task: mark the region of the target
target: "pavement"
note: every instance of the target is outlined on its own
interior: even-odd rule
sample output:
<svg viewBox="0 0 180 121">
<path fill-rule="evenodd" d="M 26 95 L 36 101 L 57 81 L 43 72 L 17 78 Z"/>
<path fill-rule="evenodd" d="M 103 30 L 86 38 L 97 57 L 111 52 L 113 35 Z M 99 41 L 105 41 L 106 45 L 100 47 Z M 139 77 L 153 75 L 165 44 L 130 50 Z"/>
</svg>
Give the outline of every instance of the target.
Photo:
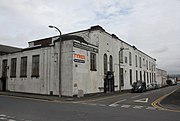
<svg viewBox="0 0 180 121">
<path fill-rule="evenodd" d="M 9 96 L 22 97 L 27 98 L 38 99 L 42 100 L 55 101 L 61 101 L 66 102 L 70 101 L 68 102 L 73 101 L 83 101 L 92 100 L 100 98 L 107 98 L 113 96 L 121 95 L 127 93 L 128 93 L 128 91 L 122 92 L 105 93 L 99 93 L 86 95 L 83 97 L 63 97 L 65 96 L 60 97 L 56 95 L 57 96 L 53 95 L 47 95 L 37 94 L 29 93 L 13 92 L 8 91 L 6 92 L 0 92 L 0 95 Z"/>
<path fill-rule="evenodd" d="M 178 89 L 173 92 L 162 100 L 159 104 L 164 108 L 172 110 L 176 110 L 180 111 L 180 84 L 178 88 Z"/>
</svg>

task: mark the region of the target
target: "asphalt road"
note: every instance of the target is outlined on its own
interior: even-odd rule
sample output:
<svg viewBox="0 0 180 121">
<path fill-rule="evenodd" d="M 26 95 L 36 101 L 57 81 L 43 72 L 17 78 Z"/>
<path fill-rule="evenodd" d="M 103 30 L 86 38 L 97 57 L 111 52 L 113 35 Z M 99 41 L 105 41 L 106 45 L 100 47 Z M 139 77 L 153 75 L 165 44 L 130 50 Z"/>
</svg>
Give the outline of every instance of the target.
<svg viewBox="0 0 180 121">
<path fill-rule="evenodd" d="M 29 99 L 22 98 L 16 97 L 4 96 L 0 95 L 0 121 L 179 121 L 180 117 L 180 113 L 179 112 L 164 110 L 159 109 L 151 105 L 154 101 L 163 96 L 173 91 L 179 87 L 177 86 L 169 87 L 142 93 L 130 93 L 121 95 L 117 95 L 108 97 L 104 97 L 96 99 L 90 99 L 82 101 L 68 102 L 52 101 L 48 101 Z"/>
</svg>

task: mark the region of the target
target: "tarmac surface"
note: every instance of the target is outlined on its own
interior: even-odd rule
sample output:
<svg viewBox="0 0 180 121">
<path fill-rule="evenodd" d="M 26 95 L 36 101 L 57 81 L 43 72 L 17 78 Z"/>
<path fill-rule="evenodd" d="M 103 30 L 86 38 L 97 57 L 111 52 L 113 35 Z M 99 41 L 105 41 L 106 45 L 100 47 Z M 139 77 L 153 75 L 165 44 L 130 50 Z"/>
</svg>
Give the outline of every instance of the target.
<svg viewBox="0 0 180 121">
<path fill-rule="evenodd" d="M 164 107 L 165 108 L 173 110 L 179 110 L 180 112 L 180 86 L 179 84 L 179 88 L 175 91 L 163 99 L 160 103 L 160 105 Z"/>
<path fill-rule="evenodd" d="M 77 98 L 79 97 L 61 97 L 50 95 L 33 94 L 26 93 L 12 92 L 0 92 L 0 95 L 12 96 L 28 98 L 44 100 L 53 101 L 69 102 L 73 101 L 71 102 L 78 101 L 76 102 L 81 101 L 92 100 L 94 99 L 108 97 L 112 96 L 121 95 L 126 93 L 130 93 L 128 92 L 123 92 L 107 93 L 101 93 L 97 94 L 87 95 L 83 97 Z M 180 85 L 176 85 L 178 86 L 178 89 L 169 95 L 159 102 L 160 106 L 164 108 L 172 110 L 176 110 L 180 111 Z"/>
</svg>

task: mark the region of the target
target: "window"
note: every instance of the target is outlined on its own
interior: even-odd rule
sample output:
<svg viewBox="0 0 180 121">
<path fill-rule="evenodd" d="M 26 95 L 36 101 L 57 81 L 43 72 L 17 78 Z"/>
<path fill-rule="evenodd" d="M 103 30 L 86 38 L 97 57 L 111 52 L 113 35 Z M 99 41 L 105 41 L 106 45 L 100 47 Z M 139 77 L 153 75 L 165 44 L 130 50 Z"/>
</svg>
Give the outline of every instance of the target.
<svg viewBox="0 0 180 121">
<path fill-rule="evenodd" d="M 110 71 L 113 72 L 113 58 L 111 54 L 109 59 L 110 65 Z"/>
<path fill-rule="evenodd" d="M 146 60 L 146 65 L 148 71 L 148 60 Z"/>
<path fill-rule="evenodd" d="M 130 51 L 129 53 L 129 64 L 131 67 L 132 63 L 132 55 Z"/>
<path fill-rule="evenodd" d="M 125 63 L 129 62 L 128 61 L 126 56 L 125 59 Z"/>
<path fill-rule="evenodd" d="M 32 77 L 39 77 L 39 55 L 33 55 L 32 58 Z"/>
<path fill-rule="evenodd" d="M 151 70 L 151 63 L 149 61 L 149 70 Z"/>
<path fill-rule="evenodd" d="M 124 78 L 123 73 L 124 69 L 122 68 L 120 68 L 120 76 L 121 86 L 124 86 Z"/>
<path fill-rule="evenodd" d="M 140 71 L 140 80 L 142 80 L 142 71 Z"/>
<path fill-rule="evenodd" d="M 135 55 L 135 59 L 136 67 L 138 66 L 137 59 L 137 55 Z"/>
<path fill-rule="evenodd" d="M 141 69 L 142 67 L 142 61 L 140 56 L 139 58 L 139 65 Z"/>
<path fill-rule="evenodd" d="M 21 57 L 21 61 L 20 70 L 20 77 L 27 77 L 27 57 Z"/>
<path fill-rule="evenodd" d="M 104 74 L 108 73 L 107 72 L 107 54 L 104 54 Z"/>
<path fill-rule="evenodd" d="M 2 61 L 2 77 L 4 78 L 5 77 L 6 79 L 7 75 L 7 61 L 9 60 L 6 59 Z"/>
<path fill-rule="evenodd" d="M 96 54 L 94 53 L 90 53 L 90 70 L 92 71 L 96 71 Z"/>
<path fill-rule="evenodd" d="M 120 50 L 119 53 L 119 57 L 120 63 L 123 63 L 123 50 Z"/>
<path fill-rule="evenodd" d="M 149 76 L 147 71 L 147 83 L 149 83 Z"/>
<path fill-rule="evenodd" d="M 144 70 L 144 82 L 146 82 L 146 72 Z"/>
<path fill-rule="evenodd" d="M 130 69 L 130 85 L 132 85 L 132 69 Z"/>
<path fill-rule="evenodd" d="M 11 70 L 10 77 L 16 77 L 16 67 L 17 59 L 16 58 L 12 58 L 11 61 Z"/>
<path fill-rule="evenodd" d="M 138 81 L 138 71 L 136 69 L 136 81 Z"/>
</svg>

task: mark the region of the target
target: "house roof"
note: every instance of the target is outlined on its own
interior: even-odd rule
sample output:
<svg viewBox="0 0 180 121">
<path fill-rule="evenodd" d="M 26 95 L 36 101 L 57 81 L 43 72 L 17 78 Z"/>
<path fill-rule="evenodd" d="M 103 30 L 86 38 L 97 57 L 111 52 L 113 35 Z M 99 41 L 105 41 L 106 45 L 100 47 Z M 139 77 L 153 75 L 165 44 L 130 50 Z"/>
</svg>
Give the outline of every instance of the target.
<svg viewBox="0 0 180 121">
<path fill-rule="evenodd" d="M 17 52 L 22 50 L 22 48 L 12 47 L 13 46 L 1 45 L 0 43 L 0 55 L 12 53 Z"/>
</svg>

